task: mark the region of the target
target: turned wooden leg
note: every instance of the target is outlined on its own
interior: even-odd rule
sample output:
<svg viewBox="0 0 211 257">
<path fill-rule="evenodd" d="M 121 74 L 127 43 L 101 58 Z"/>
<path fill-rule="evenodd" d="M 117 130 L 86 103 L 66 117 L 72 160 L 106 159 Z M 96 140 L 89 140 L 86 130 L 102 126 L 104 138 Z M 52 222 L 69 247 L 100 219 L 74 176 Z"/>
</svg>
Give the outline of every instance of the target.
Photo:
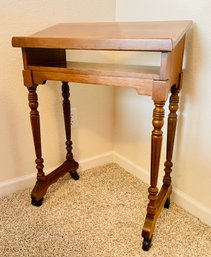
<svg viewBox="0 0 211 257">
<path fill-rule="evenodd" d="M 168 118 L 167 140 L 166 160 L 165 164 L 165 170 L 164 168 L 165 174 L 163 180 L 163 185 L 167 186 L 168 188 L 171 184 L 171 175 L 173 163 L 172 162 L 172 158 L 173 150 L 175 135 L 177 120 L 177 113 L 179 101 L 179 89 L 175 86 L 177 85 L 173 85 L 171 89 L 171 93 L 169 106 L 169 110 L 170 112 Z M 168 197 L 166 201 L 164 206 L 165 208 L 169 208 L 170 204 L 170 198 Z"/>
<path fill-rule="evenodd" d="M 154 128 L 152 132 L 151 141 L 151 169 L 150 186 L 148 190 L 149 194 L 148 196 L 149 200 L 149 202 L 147 208 L 147 213 L 145 222 L 144 227 L 142 231 L 142 236 L 144 237 L 143 246 L 143 250 L 147 250 L 146 251 L 150 248 L 152 236 L 154 230 L 155 222 L 155 217 L 157 214 L 157 207 L 158 191 L 157 184 L 159 168 L 161 150 L 162 142 L 162 133 L 163 135 L 162 129 L 164 122 L 164 108 L 165 101 L 154 101 L 155 107 L 153 111 L 153 118 L 152 123 Z"/>
<path fill-rule="evenodd" d="M 154 129 L 152 132 L 151 143 L 151 171 L 150 186 L 148 190 L 149 192 L 149 203 L 147 209 L 147 215 L 153 219 L 156 213 L 156 207 L 157 209 L 156 203 L 158 191 L 157 185 L 158 175 L 159 170 L 160 158 L 162 142 L 162 137 L 163 133 L 161 129 L 164 123 L 164 106 L 165 102 L 161 101 L 163 102 L 155 102 L 155 108 L 153 112 L 153 120 L 152 122 Z"/>
<path fill-rule="evenodd" d="M 63 105 L 63 110 L 65 127 L 66 137 L 66 151 L 67 149 L 66 159 L 75 163 L 75 169 L 79 168 L 77 162 L 74 161 L 72 151 L 71 131 L 71 107 L 69 99 L 70 94 L 69 91 L 69 87 L 68 82 L 62 82 L 62 87 Z M 76 180 L 79 179 L 79 176 L 76 170 L 72 170 L 74 171 L 70 171 L 72 178 Z"/>
<path fill-rule="evenodd" d="M 69 90 L 69 86 L 67 82 L 63 82 L 62 84 L 62 88 L 63 104 L 64 123 L 65 124 L 66 142 L 66 148 L 67 152 L 66 157 L 67 160 L 72 160 L 73 158 L 72 149 L 71 132 L 71 121 L 70 104 L 69 97 L 70 95 Z"/>
<path fill-rule="evenodd" d="M 171 177 L 170 175 L 172 171 L 172 165 L 173 167 L 172 158 L 173 150 L 175 135 L 177 120 L 177 115 L 176 113 L 178 109 L 179 99 L 179 95 L 178 97 L 179 92 L 179 88 L 178 90 L 174 84 L 171 89 L 171 94 L 170 99 L 169 110 L 170 112 L 168 118 L 167 140 L 167 144 L 166 161 L 164 165 L 165 165 L 165 175 L 163 179 L 163 181 L 164 185 L 169 186 L 171 185 Z"/>
<path fill-rule="evenodd" d="M 36 167 L 38 171 L 37 175 L 37 179 L 38 181 L 42 181 L 45 180 L 45 175 L 43 171 L 44 166 L 43 164 L 44 160 L 42 159 L 41 142 L 40 123 L 40 119 L 38 109 L 37 111 L 38 105 L 38 99 L 36 91 L 37 86 L 33 86 L 28 88 L 29 92 L 28 96 L 29 106 L 31 108 L 30 117 L 32 130 L 34 145 L 35 149 L 36 159 L 35 161 L 37 165 Z"/>
<path fill-rule="evenodd" d="M 38 109 L 37 111 L 38 105 L 38 99 L 36 91 L 37 85 L 32 86 L 28 88 L 29 93 L 28 96 L 29 106 L 31 110 L 30 115 L 33 138 L 35 150 L 36 158 L 35 163 L 36 161 L 37 175 L 37 182 L 41 182 L 45 180 L 45 175 L 43 171 L 44 166 L 43 163 L 44 161 L 42 157 L 41 144 L 40 124 L 40 119 Z M 37 191 L 36 190 L 35 188 L 32 192 L 32 204 L 38 206 L 42 204 L 42 198 L 38 199 L 37 200 L 34 196 L 33 191 Z"/>
</svg>

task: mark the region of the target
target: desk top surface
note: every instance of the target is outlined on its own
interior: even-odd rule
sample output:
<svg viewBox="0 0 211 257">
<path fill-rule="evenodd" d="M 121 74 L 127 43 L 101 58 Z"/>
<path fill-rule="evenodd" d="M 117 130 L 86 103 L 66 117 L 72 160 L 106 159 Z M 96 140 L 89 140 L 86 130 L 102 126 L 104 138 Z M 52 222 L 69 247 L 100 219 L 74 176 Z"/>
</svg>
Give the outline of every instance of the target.
<svg viewBox="0 0 211 257">
<path fill-rule="evenodd" d="M 12 44 L 14 47 L 29 48 L 50 48 L 71 49 L 94 50 L 123 50 L 146 51 L 172 51 L 182 37 L 186 34 L 192 23 L 191 21 L 186 20 L 182 21 L 162 21 L 140 22 L 109 22 L 87 23 L 65 23 L 57 24 L 53 26 L 36 33 L 29 36 L 13 37 Z"/>
</svg>

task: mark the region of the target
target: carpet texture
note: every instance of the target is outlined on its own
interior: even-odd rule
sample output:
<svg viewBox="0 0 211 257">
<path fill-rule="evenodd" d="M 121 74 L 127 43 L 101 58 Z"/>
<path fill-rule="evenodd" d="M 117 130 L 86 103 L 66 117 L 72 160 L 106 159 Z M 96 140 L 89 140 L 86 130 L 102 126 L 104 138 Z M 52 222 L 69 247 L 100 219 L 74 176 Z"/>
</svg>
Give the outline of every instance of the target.
<svg viewBox="0 0 211 257">
<path fill-rule="evenodd" d="M 173 203 L 171 203 L 170 209 L 164 209 L 157 223 L 153 239 L 153 245 L 147 253 L 141 250 L 142 243 L 141 232 L 146 212 L 147 196 L 147 185 L 114 163 L 103 166 L 81 172 L 79 181 L 75 181 L 67 174 L 55 184 L 50 187 L 44 199 L 43 205 L 39 207 L 32 206 L 30 202 L 30 188 L 0 199 L 0 257 L 7 257 L 112 257 L 138 257 L 143 256 L 152 257 L 211 257 L 211 228 L 201 222 Z"/>
</svg>

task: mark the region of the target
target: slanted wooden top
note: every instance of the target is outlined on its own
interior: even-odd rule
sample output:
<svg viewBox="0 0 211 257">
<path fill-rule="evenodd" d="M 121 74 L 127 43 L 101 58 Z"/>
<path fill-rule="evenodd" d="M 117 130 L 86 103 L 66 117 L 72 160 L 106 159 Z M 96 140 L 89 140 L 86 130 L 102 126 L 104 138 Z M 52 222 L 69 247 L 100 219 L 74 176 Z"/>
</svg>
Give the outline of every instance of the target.
<svg viewBox="0 0 211 257">
<path fill-rule="evenodd" d="M 27 48 L 49 48 L 72 49 L 97 50 L 123 50 L 146 51 L 172 51 L 173 49 L 191 26 L 192 21 L 153 21 L 151 22 L 117 22 L 83 23 L 61 23 L 31 35 L 23 37 L 13 37 L 12 44 L 14 47 Z"/>
</svg>

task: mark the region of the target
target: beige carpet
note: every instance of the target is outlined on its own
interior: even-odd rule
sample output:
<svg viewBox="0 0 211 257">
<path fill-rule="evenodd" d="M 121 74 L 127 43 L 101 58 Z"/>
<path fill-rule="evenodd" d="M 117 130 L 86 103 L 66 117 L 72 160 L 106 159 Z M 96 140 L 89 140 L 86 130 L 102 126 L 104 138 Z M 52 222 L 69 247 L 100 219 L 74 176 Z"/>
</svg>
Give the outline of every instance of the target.
<svg viewBox="0 0 211 257">
<path fill-rule="evenodd" d="M 88 170 L 80 173 L 80 180 L 76 181 L 70 178 L 68 174 L 50 188 L 41 207 L 35 207 L 30 204 L 30 188 L 0 199 L 0 257 L 7 257 L 85 257 L 137 257 L 141 256 L 156 257 L 181 257 L 185 256 L 192 257 L 211 257 L 211 228 L 205 225 L 179 207 L 172 203 L 169 210 L 164 209 L 158 222 L 154 235 L 153 245 L 148 252 L 143 252 L 141 248 L 142 241 L 141 231 L 144 220 L 147 200 L 147 185 L 142 182 L 115 164 L 110 164 Z"/>
</svg>

